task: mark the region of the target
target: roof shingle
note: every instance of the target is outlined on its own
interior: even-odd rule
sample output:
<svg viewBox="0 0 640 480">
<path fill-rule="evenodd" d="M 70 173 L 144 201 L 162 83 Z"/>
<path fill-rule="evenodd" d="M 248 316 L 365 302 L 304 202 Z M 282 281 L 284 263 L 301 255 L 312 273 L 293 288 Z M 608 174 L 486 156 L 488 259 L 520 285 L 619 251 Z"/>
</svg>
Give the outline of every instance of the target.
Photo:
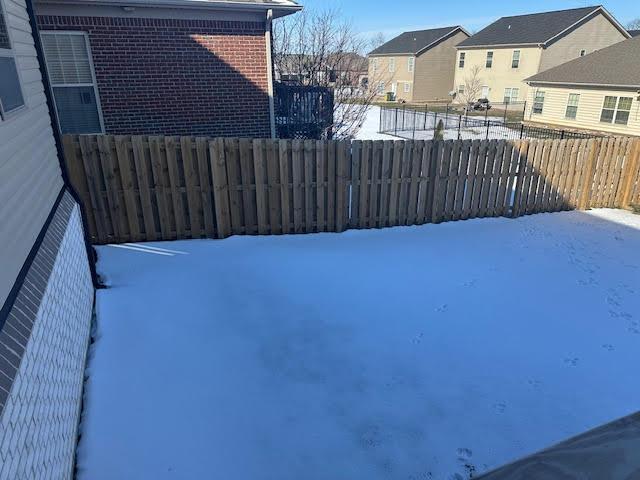
<svg viewBox="0 0 640 480">
<path fill-rule="evenodd" d="M 402 54 L 416 54 L 436 41 L 458 29 L 465 30 L 460 26 L 451 26 L 442 28 L 405 32 L 394 38 L 372 51 L 369 55 Z"/>
<path fill-rule="evenodd" d="M 516 16 L 503 17 L 459 44 L 458 47 L 488 46 L 501 45 L 543 44 L 589 15 L 602 8 L 601 5 L 583 8 L 539 13 Z"/>
<path fill-rule="evenodd" d="M 574 85 L 623 86 L 634 88 L 640 88 L 640 35 L 608 47 L 537 74 L 524 80 L 533 83 L 554 83 Z"/>
</svg>

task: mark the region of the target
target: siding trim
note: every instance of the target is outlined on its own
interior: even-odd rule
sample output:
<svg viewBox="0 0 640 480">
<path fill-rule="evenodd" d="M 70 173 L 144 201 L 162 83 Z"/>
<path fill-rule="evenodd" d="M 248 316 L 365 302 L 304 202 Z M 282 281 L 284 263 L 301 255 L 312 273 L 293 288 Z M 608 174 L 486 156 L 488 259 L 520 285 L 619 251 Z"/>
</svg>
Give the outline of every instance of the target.
<svg viewBox="0 0 640 480">
<path fill-rule="evenodd" d="M 48 215 L 40 232 L 37 237 L 35 242 L 28 255 L 6 299 L 4 304 L 0 310 L 0 330 L 1 332 L 19 294 L 28 273 L 42 244 L 60 204 L 65 192 L 64 186 L 58 194 L 51 210 Z"/>
</svg>

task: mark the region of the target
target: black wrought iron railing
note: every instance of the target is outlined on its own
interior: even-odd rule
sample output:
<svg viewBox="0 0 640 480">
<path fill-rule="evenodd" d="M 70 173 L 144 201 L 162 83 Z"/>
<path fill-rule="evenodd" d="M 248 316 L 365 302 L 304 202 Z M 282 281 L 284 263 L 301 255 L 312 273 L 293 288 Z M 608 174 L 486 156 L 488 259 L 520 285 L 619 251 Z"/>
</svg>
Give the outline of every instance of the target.
<svg viewBox="0 0 640 480">
<path fill-rule="evenodd" d="M 275 87 L 275 121 L 278 138 L 313 139 L 332 139 L 332 130 L 334 110 L 334 94 L 333 89 L 325 87 L 292 85 L 277 83 Z"/>
</svg>

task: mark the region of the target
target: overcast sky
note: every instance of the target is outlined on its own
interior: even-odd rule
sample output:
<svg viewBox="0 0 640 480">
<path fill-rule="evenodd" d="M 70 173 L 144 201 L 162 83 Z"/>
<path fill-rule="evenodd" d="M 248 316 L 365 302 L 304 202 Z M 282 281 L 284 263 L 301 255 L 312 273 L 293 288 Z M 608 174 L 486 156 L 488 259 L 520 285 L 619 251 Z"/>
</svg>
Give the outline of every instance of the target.
<svg viewBox="0 0 640 480">
<path fill-rule="evenodd" d="M 434 27 L 456 25 L 460 24 L 471 31 L 477 31 L 498 18 L 505 16 L 598 5 L 600 3 L 574 0 L 543 0 L 531 1 L 497 0 L 493 1 L 479 0 L 438 1 L 422 0 L 395 0 L 391 1 L 373 0 L 298 0 L 302 4 L 314 9 L 326 6 L 339 8 L 345 16 L 350 18 L 358 31 L 370 35 L 381 32 L 389 39 L 404 31 L 425 29 Z M 640 2 L 636 0 L 613 0 L 603 4 L 623 25 L 640 16 Z"/>
</svg>

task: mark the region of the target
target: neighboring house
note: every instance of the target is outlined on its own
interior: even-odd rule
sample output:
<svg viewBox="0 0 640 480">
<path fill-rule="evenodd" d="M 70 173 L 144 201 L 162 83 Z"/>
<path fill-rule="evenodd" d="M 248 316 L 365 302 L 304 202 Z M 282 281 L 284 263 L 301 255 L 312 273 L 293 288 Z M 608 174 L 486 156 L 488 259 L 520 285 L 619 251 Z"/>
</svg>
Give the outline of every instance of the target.
<svg viewBox="0 0 640 480">
<path fill-rule="evenodd" d="M 590 7 L 501 18 L 458 45 L 454 88 L 459 93 L 458 100 L 464 102 L 485 98 L 495 103 L 508 102 L 520 102 L 527 98 L 528 88 L 525 79 L 540 72 L 630 38 L 629 33 L 601 6 Z"/>
<path fill-rule="evenodd" d="M 66 183 L 55 133 L 57 125 L 51 117 L 44 61 L 38 51 L 38 36 L 30 0 L 0 0 L 0 348 L 0 480 L 52 478 L 70 480 L 74 477 L 75 450 L 84 376 L 85 359 L 89 343 L 94 293 L 89 256 L 84 239 L 80 208 Z"/>
<path fill-rule="evenodd" d="M 617 134 L 640 135 L 640 36 L 611 46 L 533 76 L 525 80 L 531 85 L 525 116 L 526 121 L 579 129 L 588 129 Z"/>
<path fill-rule="evenodd" d="M 423 102 L 448 99 L 454 76 L 455 46 L 470 35 L 460 25 L 443 28 L 406 32 L 375 49 L 369 55 L 369 87 L 375 89 L 379 100 L 391 91 L 398 100 L 410 102 Z"/>
<path fill-rule="evenodd" d="M 318 85 L 334 87 L 347 87 L 362 88 L 366 87 L 368 71 L 368 59 L 354 52 L 345 52 L 328 55 L 326 57 L 302 54 L 290 54 L 284 55 L 275 62 L 276 80 L 296 85 Z"/>
<path fill-rule="evenodd" d="M 36 0 L 37 17 L 53 88 L 58 115 L 63 133 L 158 134 L 263 137 L 273 135 L 273 92 L 271 52 L 271 19 L 299 11 L 301 7 L 291 0 Z"/>
<path fill-rule="evenodd" d="M 628 30 L 628 33 L 633 37 L 639 36 L 640 34 L 640 30 Z"/>
</svg>

